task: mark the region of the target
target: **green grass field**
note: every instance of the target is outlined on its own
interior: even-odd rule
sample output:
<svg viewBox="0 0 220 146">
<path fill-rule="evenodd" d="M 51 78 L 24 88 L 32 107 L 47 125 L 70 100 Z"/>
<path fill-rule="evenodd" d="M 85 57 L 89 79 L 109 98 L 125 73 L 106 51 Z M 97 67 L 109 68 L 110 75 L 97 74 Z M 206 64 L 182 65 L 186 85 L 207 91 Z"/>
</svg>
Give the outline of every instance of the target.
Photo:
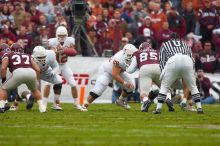
<svg viewBox="0 0 220 146">
<path fill-rule="evenodd" d="M 82 146 L 86 145 L 93 146 L 163 146 L 161 145 L 170 146 L 220 146 L 220 104 L 204 106 L 205 115 L 199 115 L 194 112 L 182 112 L 177 104 L 175 107 L 176 110 L 173 114 L 168 112 L 166 105 L 163 106 L 163 110 L 161 115 L 154 115 L 150 112 L 146 113 L 140 113 L 140 104 L 135 103 L 131 104 L 132 109 L 127 111 L 113 104 L 94 104 L 90 106 L 88 112 L 81 112 L 74 109 L 73 108 L 72 104 L 62 104 L 64 111 L 59 112 L 49 109 L 47 113 L 42 114 L 38 112 L 37 103 L 31 111 L 25 111 L 25 106 L 22 102 L 18 111 L 10 111 L 0 115 L 0 146 Z M 149 110 L 153 110 L 153 105 Z"/>
</svg>

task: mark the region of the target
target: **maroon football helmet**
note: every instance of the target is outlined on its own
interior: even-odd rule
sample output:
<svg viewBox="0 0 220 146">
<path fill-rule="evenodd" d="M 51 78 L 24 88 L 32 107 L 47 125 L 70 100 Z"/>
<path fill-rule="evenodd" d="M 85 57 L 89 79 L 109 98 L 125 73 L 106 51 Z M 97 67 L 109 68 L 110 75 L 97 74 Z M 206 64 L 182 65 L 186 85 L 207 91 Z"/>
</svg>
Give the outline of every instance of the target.
<svg viewBox="0 0 220 146">
<path fill-rule="evenodd" d="M 10 46 L 8 44 L 4 43 L 3 42 L 0 46 L 0 52 L 9 52 L 10 50 Z"/>
<path fill-rule="evenodd" d="M 149 42 L 144 42 L 139 46 L 139 50 L 152 49 L 152 45 L 151 42 L 147 41 Z"/>
<path fill-rule="evenodd" d="M 22 47 L 19 43 L 13 43 L 10 48 L 11 52 L 20 53 L 24 53 L 24 49 Z"/>
</svg>

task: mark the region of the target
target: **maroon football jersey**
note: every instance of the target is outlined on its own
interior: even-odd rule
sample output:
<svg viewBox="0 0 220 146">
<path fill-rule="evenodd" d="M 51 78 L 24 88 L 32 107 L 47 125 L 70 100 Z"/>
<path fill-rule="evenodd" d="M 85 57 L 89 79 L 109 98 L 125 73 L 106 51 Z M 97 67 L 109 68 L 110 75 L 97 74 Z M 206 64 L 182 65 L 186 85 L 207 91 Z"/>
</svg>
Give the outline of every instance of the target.
<svg viewBox="0 0 220 146">
<path fill-rule="evenodd" d="M 157 50 L 149 49 L 145 49 L 143 50 L 139 50 L 136 52 L 135 52 L 133 56 L 136 56 L 137 61 L 138 65 L 138 67 L 140 70 L 141 66 L 148 64 L 159 64 L 159 52 Z"/>
<path fill-rule="evenodd" d="M 8 53 L 4 54 L 3 58 L 7 57 L 9 59 L 9 63 L 8 67 L 10 72 L 13 72 L 15 69 L 20 68 L 32 68 L 31 61 L 31 56 L 27 54 L 17 53 L 16 53 L 10 52 L 12 53 Z"/>
</svg>

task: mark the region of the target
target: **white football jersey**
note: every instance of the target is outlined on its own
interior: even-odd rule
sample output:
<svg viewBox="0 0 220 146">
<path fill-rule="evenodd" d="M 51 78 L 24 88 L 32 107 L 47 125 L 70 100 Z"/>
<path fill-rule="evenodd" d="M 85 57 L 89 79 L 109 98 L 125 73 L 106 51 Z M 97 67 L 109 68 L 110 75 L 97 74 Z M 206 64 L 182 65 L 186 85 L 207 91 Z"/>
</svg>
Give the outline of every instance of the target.
<svg viewBox="0 0 220 146">
<path fill-rule="evenodd" d="M 62 46 L 58 40 L 58 38 L 52 38 L 48 40 L 48 46 L 49 48 L 53 48 L 55 49 L 59 46 L 65 48 L 63 49 L 73 46 L 75 46 L 75 38 L 71 37 L 66 37 L 66 38 L 64 42 Z M 58 63 L 61 64 L 63 64 L 67 62 L 68 57 L 67 55 L 63 53 L 58 53 L 60 54 L 56 54 L 56 58 Z"/>
<path fill-rule="evenodd" d="M 123 69 L 125 72 L 126 68 L 130 65 L 126 63 L 123 50 L 121 50 L 114 55 L 114 56 L 109 59 L 109 61 L 106 61 L 103 65 L 105 71 L 111 74 L 112 72 L 113 65 L 117 66 Z"/>
</svg>

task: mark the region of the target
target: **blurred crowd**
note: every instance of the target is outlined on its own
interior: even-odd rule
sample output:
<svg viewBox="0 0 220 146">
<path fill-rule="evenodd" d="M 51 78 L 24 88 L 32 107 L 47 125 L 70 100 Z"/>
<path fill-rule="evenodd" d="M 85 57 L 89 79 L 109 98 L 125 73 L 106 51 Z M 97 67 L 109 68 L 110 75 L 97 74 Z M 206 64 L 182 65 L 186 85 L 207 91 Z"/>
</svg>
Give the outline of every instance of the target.
<svg viewBox="0 0 220 146">
<path fill-rule="evenodd" d="M 193 51 L 196 64 L 195 66 L 197 70 L 200 69 L 207 73 L 214 73 L 220 71 L 220 61 L 219 57 L 220 53 L 220 0 L 87 0 L 90 11 L 83 24 L 87 32 L 88 37 L 94 46 L 98 56 L 103 56 L 112 55 L 119 51 L 125 43 L 132 43 L 138 48 L 141 43 L 145 41 L 152 41 L 154 49 L 160 49 L 161 44 L 165 41 L 169 39 L 171 33 L 176 32 L 186 41 Z M 48 38 L 55 37 L 55 31 L 58 26 L 63 25 L 68 28 L 69 35 L 72 35 L 74 25 L 74 21 L 72 11 L 70 8 L 73 3 L 69 0 L 1 0 L 0 7 L 0 43 L 7 42 L 9 45 L 18 41 L 23 45 L 26 53 L 31 54 L 34 46 L 39 45 L 46 47 Z M 82 55 L 87 56 L 92 56 L 85 46 Z"/>
</svg>

